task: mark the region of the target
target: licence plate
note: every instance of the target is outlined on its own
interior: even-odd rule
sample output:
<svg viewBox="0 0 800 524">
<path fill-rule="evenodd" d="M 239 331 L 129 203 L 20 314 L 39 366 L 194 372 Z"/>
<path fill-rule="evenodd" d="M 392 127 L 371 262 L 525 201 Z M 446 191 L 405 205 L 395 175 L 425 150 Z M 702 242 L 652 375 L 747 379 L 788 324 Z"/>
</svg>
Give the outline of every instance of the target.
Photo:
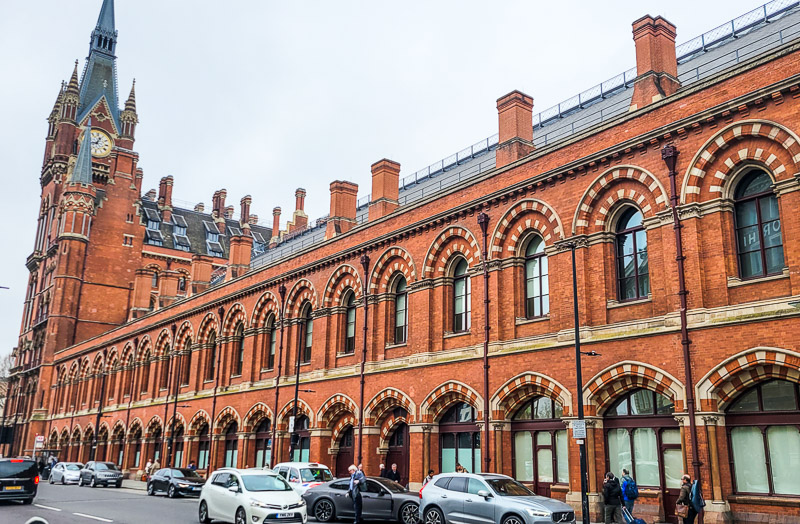
<svg viewBox="0 0 800 524">
<path fill-rule="evenodd" d="M 278 513 L 278 518 L 291 518 L 295 515 L 294 514 L 293 512 L 287 512 L 285 513 Z"/>
<path fill-rule="evenodd" d="M 21 490 L 24 488 L 21 486 L 5 486 L 4 489 L 4 491 L 10 491 Z"/>
</svg>

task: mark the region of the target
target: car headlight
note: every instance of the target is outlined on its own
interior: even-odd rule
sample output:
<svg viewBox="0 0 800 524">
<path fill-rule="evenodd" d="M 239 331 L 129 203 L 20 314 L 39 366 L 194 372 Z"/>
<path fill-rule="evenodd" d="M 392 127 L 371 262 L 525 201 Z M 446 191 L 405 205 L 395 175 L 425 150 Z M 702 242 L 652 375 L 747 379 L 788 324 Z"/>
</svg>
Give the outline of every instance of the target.
<svg viewBox="0 0 800 524">
<path fill-rule="evenodd" d="M 253 507 L 263 508 L 266 509 L 270 507 L 270 505 L 255 499 L 250 499 L 250 506 Z"/>
<path fill-rule="evenodd" d="M 188 488 L 189 486 L 189 484 L 182 483 L 178 483 L 178 487 L 183 488 Z"/>
<path fill-rule="evenodd" d="M 295 506 L 298 507 L 302 507 L 306 506 L 306 501 L 303 499 L 301 499 L 299 503 Z"/>
<path fill-rule="evenodd" d="M 527 513 L 532 517 L 550 517 L 551 513 L 548 511 L 539 509 L 527 508 L 526 509 Z"/>
</svg>

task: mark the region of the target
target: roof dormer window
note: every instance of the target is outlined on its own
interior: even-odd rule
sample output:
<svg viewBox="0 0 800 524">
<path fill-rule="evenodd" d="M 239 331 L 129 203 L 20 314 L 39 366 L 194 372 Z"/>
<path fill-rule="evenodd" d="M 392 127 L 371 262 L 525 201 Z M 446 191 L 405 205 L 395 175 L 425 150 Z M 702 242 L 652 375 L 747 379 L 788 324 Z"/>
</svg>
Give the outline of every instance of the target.
<svg viewBox="0 0 800 524">
<path fill-rule="evenodd" d="M 187 234 L 187 224 L 184 217 L 180 215 L 172 214 L 173 237 L 175 250 L 176 249 L 189 252 L 191 248 L 191 244 Z"/>
<path fill-rule="evenodd" d="M 144 209 L 146 220 L 145 242 L 148 244 L 158 246 L 163 246 L 163 236 L 160 230 L 161 218 L 156 210 L 145 207 Z"/>
<path fill-rule="evenodd" d="M 224 257 L 224 251 L 220 242 L 219 241 L 219 231 L 214 224 L 206 221 L 202 222 L 205 226 L 206 236 L 207 254 L 211 256 L 220 257 Z"/>
</svg>

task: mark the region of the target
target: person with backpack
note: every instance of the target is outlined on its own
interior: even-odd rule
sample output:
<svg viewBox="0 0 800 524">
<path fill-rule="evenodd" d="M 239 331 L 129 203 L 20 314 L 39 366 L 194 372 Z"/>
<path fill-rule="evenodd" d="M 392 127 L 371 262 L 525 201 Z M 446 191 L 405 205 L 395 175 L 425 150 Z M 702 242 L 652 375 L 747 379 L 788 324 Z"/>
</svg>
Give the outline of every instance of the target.
<svg viewBox="0 0 800 524">
<path fill-rule="evenodd" d="M 622 471 L 622 492 L 624 505 L 632 517 L 633 512 L 633 508 L 635 501 L 638 497 L 638 486 L 632 477 L 627 469 L 623 468 Z"/>
<path fill-rule="evenodd" d="M 624 524 L 623 516 L 621 511 L 622 493 L 619 482 L 612 472 L 608 472 L 605 476 L 603 487 L 604 511 L 604 520 L 605 524 Z"/>
</svg>

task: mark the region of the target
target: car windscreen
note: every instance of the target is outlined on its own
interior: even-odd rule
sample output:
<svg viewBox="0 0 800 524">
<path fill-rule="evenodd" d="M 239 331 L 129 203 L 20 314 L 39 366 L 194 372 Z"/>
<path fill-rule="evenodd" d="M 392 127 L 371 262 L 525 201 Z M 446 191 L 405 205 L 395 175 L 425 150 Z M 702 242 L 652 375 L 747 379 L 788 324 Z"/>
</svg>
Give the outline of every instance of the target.
<svg viewBox="0 0 800 524">
<path fill-rule="evenodd" d="M 394 481 L 387 479 L 380 479 L 380 483 L 385 487 L 392 493 L 403 493 L 407 491 L 404 486 Z"/>
<path fill-rule="evenodd" d="M 95 463 L 95 469 L 98 471 L 103 471 L 107 470 L 112 471 L 117 471 L 117 468 L 115 464 L 111 463 L 105 463 L 97 462 L 99 463 Z"/>
<path fill-rule="evenodd" d="M 71 471 L 78 471 L 82 468 L 78 465 L 74 464 L 69 464 L 65 466 L 65 469 Z"/>
<path fill-rule="evenodd" d="M 303 468 L 299 470 L 303 482 L 326 482 L 332 480 L 333 478 L 330 472 L 327 468 Z"/>
<path fill-rule="evenodd" d="M 255 492 L 274 491 L 292 491 L 292 488 L 282 477 L 274 475 L 243 475 L 242 478 L 244 485 L 247 491 Z"/>
<path fill-rule="evenodd" d="M 513 479 L 499 478 L 501 479 L 484 479 L 497 494 L 501 496 L 530 496 L 535 494 L 526 487 Z"/>
<path fill-rule="evenodd" d="M 193 479 L 198 478 L 202 478 L 194 470 L 186 469 L 172 469 L 172 476 L 176 478 L 191 478 Z"/>
<path fill-rule="evenodd" d="M 35 462 L 26 460 L 12 460 L 8 461 L 0 461 L 0 478 L 31 478 L 38 475 L 38 468 Z"/>
</svg>

